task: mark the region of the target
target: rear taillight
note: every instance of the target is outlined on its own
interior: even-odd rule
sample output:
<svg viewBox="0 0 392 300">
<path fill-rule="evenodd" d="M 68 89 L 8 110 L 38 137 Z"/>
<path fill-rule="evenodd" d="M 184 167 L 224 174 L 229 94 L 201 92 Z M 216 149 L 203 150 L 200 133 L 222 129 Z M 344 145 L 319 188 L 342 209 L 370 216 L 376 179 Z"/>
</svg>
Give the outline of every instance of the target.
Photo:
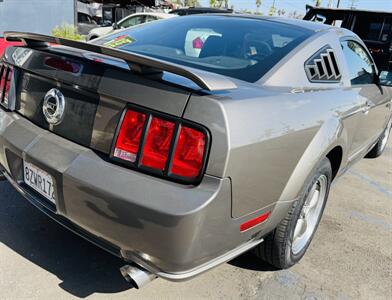
<svg viewBox="0 0 392 300">
<path fill-rule="evenodd" d="M 13 68 L 11 67 L 9 67 L 8 70 L 6 77 L 5 83 L 4 94 L 4 98 L 3 102 L 8 103 L 8 98 L 11 85 L 11 83 L 13 75 Z"/>
<path fill-rule="evenodd" d="M 148 128 L 146 140 L 142 153 L 141 160 L 141 164 L 142 166 L 162 171 L 164 171 L 169 157 L 169 153 L 173 136 L 175 126 L 174 122 L 164 120 L 157 117 L 152 117 L 150 125 Z"/>
<path fill-rule="evenodd" d="M 13 67 L 3 65 L 5 66 L 0 67 L 0 103 L 8 103 L 8 97 L 11 85 L 13 74 Z"/>
<path fill-rule="evenodd" d="M 0 66 L 0 103 L 4 102 L 3 101 L 3 97 L 5 85 L 7 73 L 7 70 L 5 66 Z"/>
<path fill-rule="evenodd" d="M 200 126 L 177 118 L 173 118 L 147 111 L 140 110 L 139 108 L 131 108 L 126 110 L 118 131 L 116 139 L 111 156 L 113 160 L 135 169 L 162 177 L 185 183 L 195 184 L 199 182 L 204 171 L 209 143 L 209 138 L 208 131 Z"/>
<path fill-rule="evenodd" d="M 188 127 L 182 126 L 180 132 L 176 146 L 175 150 L 171 169 L 171 173 L 177 176 L 188 178 L 197 178 L 202 167 L 206 143 L 206 138 L 205 134 L 197 130 Z"/>
<path fill-rule="evenodd" d="M 114 151 L 114 156 L 120 159 L 128 161 L 134 163 L 136 160 L 143 131 L 146 119 L 146 114 L 129 110 L 125 113 L 122 123 L 117 139 Z"/>
</svg>

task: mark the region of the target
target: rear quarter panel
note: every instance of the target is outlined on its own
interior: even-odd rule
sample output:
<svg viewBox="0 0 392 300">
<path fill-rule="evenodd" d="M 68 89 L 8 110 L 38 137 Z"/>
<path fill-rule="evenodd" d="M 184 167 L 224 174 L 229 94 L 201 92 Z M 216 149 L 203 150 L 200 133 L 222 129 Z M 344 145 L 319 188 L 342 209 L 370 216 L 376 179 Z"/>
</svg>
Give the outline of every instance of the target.
<svg viewBox="0 0 392 300">
<path fill-rule="evenodd" d="M 255 84 L 239 84 L 239 89 L 207 96 L 193 95 L 188 104 L 184 117 L 206 125 L 211 131 L 212 143 L 207 174 L 230 178 L 232 182 L 232 217 L 236 218 L 253 213 L 278 202 L 294 201 L 298 198 L 307 179 L 320 160 L 328 154 L 334 147 L 339 146 L 343 148 L 342 170 L 346 164 L 357 129 L 362 105 L 357 93 L 350 88 L 338 38 L 336 33 L 320 33 L 300 47 L 268 74 L 265 79 Z M 308 82 L 304 68 L 304 62 L 316 52 L 327 44 L 334 48 L 343 76 L 342 81 L 337 84 L 316 84 Z"/>
<path fill-rule="evenodd" d="M 308 175 L 320 159 L 324 155 L 336 145 L 342 146 L 345 150 L 349 149 L 357 126 L 359 105 L 355 104 L 356 94 L 349 89 L 311 91 L 300 93 L 272 89 L 270 90 L 260 90 L 251 98 L 251 92 L 238 91 L 231 93 L 230 97 L 223 95 L 202 99 L 192 96 L 184 117 L 209 126 L 212 136 L 212 143 L 207 174 L 216 176 L 229 177 L 232 182 L 232 217 L 237 218 L 268 206 L 279 201 L 291 201 L 297 198 Z"/>
</svg>

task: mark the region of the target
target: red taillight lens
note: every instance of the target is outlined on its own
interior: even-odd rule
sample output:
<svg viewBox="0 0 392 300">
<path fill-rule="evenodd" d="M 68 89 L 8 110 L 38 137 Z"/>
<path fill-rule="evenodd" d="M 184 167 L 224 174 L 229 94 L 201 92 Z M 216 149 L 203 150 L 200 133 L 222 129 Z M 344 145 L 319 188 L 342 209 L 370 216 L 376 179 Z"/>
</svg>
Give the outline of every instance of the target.
<svg viewBox="0 0 392 300">
<path fill-rule="evenodd" d="M 202 132 L 188 127 L 183 126 L 181 128 L 179 136 L 175 150 L 172 164 L 171 173 L 177 176 L 184 177 L 191 179 L 197 178 L 199 176 L 203 166 L 203 162 L 205 154 L 206 139 L 206 135 Z"/>
<path fill-rule="evenodd" d="M 3 102 L 3 96 L 5 88 L 7 72 L 7 68 L 4 66 L 3 65 L 0 69 L 0 103 Z"/>
<path fill-rule="evenodd" d="M 133 163 L 136 159 L 140 144 L 141 137 L 143 132 L 144 125 L 146 121 L 146 114 L 129 110 L 128 110 L 125 115 L 119 131 L 114 151 L 114 156 L 123 160 L 129 161 Z"/>
<path fill-rule="evenodd" d="M 11 83 L 13 75 L 13 68 L 11 67 L 8 68 L 8 73 L 6 75 L 4 93 L 4 100 L 5 102 L 8 101 L 8 95 L 11 85 Z"/>
<path fill-rule="evenodd" d="M 111 158 L 116 161 L 129 167 L 146 173 L 184 183 L 195 184 L 199 183 L 206 161 L 208 146 L 210 142 L 208 132 L 202 126 L 176 118 L 159 114 L 139 108 L 128 108 L 125 112 L 117 134 L 117 139 L 113 147 L 111 154 Z"/>
<path fill-rule="evenodd" d="M 141 165 L 151 168 L 156 169 L 163 171 L 165 168 L 168 158 L 172 139 L 175 126 L 174 122 L 164 120 L 156 117 L 152 117 L 151 123 L 147 133 L 147 138 L 143 150 L 141 161 Z"/>
</svg>

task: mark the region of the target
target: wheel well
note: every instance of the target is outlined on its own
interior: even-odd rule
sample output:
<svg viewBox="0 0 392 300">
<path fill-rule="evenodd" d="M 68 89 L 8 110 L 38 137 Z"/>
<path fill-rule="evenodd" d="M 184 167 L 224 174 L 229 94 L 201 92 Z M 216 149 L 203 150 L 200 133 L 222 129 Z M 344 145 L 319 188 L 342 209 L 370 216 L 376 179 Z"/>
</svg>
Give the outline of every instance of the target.
<svg viewBox="0 0 392 300">
<path fill-rule="evenodd" d="M 329 160 L 331 164 L 332 170 L 333 180 L 337 174 L 341 164 L 343 152 L 342 147 L 338 146 L 337 146 L 331 150 L 326 156 Z"/>
</svg>

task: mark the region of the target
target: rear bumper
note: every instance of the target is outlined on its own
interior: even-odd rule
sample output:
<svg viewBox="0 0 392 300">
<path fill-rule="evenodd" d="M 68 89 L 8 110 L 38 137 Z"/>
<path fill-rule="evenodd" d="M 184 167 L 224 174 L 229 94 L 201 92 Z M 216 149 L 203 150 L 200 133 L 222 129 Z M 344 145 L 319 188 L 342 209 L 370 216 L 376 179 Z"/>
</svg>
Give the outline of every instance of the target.
<svg viewBox="0 0 392 300">
<path fill-rule="evenodd" d="M 176 281 L 190 278 L 218 264 L 226 261 L 246 251 L 262 241 L 261 237 L 272 229 L 273 224 L 268 221 L 259 227 L 240 234 L 239 226 L 244 220 L 231 218 L 231 179 L 222 179 L 206 175 L 199 186 L 195 187 L 181 185 L 149 176 L 111 164 L 89 149 L 78 145 L 42 129 L 15 113 L 6 112 L 0 108 L 0 166 L 8 179 L 21 194 L 37 207 L 63 225 L 90 241 L 127 261 L 132 261 L 163 278 Z M 52 175 L 55 181 L 56 205 L 50 203 L 23 183 L 23 160 L 32 163 Z M 255 213 L 273 209 L 269 207 Z"/>
</svg>

